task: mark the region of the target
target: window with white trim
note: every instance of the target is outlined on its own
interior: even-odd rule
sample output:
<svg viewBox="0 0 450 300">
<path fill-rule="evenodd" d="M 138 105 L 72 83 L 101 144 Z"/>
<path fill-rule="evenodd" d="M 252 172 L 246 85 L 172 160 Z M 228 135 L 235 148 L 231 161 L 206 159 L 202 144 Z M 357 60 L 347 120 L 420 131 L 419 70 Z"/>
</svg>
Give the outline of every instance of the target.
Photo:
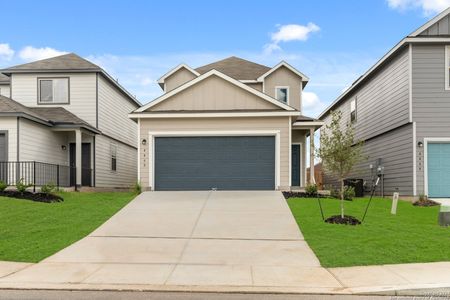
<svg viewBox="0 0 450 300">
<path fill-rule="evenodd" d="M 111 163 L 111 171 L 117 171 L 117 145 L 112 144 L 110 145 Z"/>
<path fill-rule="evenodd" d="M 450 90 L 450 46 L 445 46 L 445 88 L 446 90 Z"/>
<path fill-rule="evenodd" d="M 350 120 L 351 122 L 355 122 L 357 118 L 357 99 L 355 98 L 351 100 L 350 107 Z"/>
<path fill-rule="evenodd" d="M 54 104 L 69 103 L 69 78 L 38 78 L 38 103 L 43 104 Z"/>
<path fill-rule="evenodd" d="M 279 86 L 281 87 L 275 87 L 275 98 L 279 101 L 288 104 L 289 102 L 289 87 L 283 87 Z"/>
</svg>

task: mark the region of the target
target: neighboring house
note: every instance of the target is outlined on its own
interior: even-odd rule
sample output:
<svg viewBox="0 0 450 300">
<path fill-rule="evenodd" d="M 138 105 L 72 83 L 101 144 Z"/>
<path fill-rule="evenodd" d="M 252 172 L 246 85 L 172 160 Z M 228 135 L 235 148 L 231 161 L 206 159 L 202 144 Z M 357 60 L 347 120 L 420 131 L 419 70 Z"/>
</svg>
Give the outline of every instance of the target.
<svg viewBox="0 0 450 300">
<path fill-rule="evenodd" d="M 152 190 L 253 190 L 257 189 L 272 190 L 278 189 L 287 190 L 305 185 L 306 153 L 306 137 L 314 132 L 323 123 L 302 115 L 302 91 L 309 79 L 284 61 L 272 68 L 234 57 L 230 57 L 195 69 L 183 64 L 178 66 L 157 80 L 165 93 L 151 102 L 134 111 L 130 117 L 139 121 L 139 178 L 144 188 Z"/>
<path fill-rule="evenodd" d="M 0 95 L 3 96 L 10 97 L 10 79 L 9 77 L 5 75 L 0 73 Z"/>
<path fill-rule="evenodd" d="M 30 183 L 40 185 L 50 182 L 63 186 L 128 187 L 136 181 L 137 147 L 137 123 L 128 118 L 128 113 L 139 107 L 140 103 L 102 69 L 98 66 L 74 54 L 68 54 L 52 58 L 16 66 L 1 70 L 3 74 L 0 78 L 1 82 L 8 82 L 7 88 L 0 84 L 1 91 L 0 104 L 0 179 L 12 184 L 21 178 Z"/>
<path fill-rule="evenodd" d="M 423 194 L 433 197 L 450 197 L 450 84 L 449 80 L 450 66 L 450 8 L 439 15 L 402 40 L 362 76 L 318 117 L 326 123 L 330 122 L 330 111 L 339 110 L 343 111 L 344 122 L 353 122 L 357 139 L 364 141 L 364 153 L 369 159 L 360 163 L 351 177 L 370 180 L 372 174 L 376 174 L 377 165 L 384 167 L 384 192 L 390 194 L 398 190 L 402 196 L 416 196 Z M 323 183 L 328 184 L 335 182 L 327 175 Z"/>
</svg>

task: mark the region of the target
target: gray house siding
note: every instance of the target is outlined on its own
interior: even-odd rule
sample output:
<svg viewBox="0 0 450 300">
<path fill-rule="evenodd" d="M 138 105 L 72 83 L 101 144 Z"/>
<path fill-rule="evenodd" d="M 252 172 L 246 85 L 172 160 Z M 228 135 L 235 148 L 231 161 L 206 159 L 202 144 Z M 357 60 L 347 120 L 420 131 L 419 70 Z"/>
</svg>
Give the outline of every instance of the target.
<svg viewBox="0 0 450 300">
<path fill-rule="evenodd" d="M 405 48 L 357 89 L 346 97 L 334 110 L 340 110 L 343 114 L 342 126 L 350 121 L 350 104 L 353 99 L 357 99 L 357 120 L 354 124 L 355 138 L 365 142 L 363 150 L 365 159 L 356 166 L 353 173 L 349 177 L 362 178 L 370 182 L 371 176 L 369 166 L 371 164 L 375 165 L 376 159 L 381 158 L 385 167 L 385 192 L 390 193 L 398 190 L 404 195 L 412 195 L 413 191 L 413 127 L 409 120 L 409 49 Z M 337 182 L 329 174 L 325 174 L 323 183 L 334 186 Z M 328 114 L 323 119 L 326 125 L 330 123 L 332 117 Z M 323 132 L 325 126 L 320 130 Z"/>
<path fill-rule="evenodd" d="M 450 27 L 449 16 L 447 15 L 438 22 L 433 25 L 429 28 L 420 33 L 419 36 L 446 36 L 450 34 Z"/>
<path fill-rule="evenodd" d="M 416 142 L 424 142 L 424 138 L 450 138 L 450 90 L 445 90 L 445 45 L 441 44 L 434 44 L 422 45 L 414 44 L 412 50 L 412 86 L 413 120 L 416 124 Z M 416 148 L 417 194 L 425 193 L 424 180 L 424 149 Z"/>
<path fill-rule="evenodd" d="M 358 178 L 363 179 L 366 183 L 366 191 L 369 191 L 371 184 L 372 177 L 376 170 L 371 171 L 370 167 L 371 163 L 375 168 L 377 160 L 381 157 L 384 168 L 384 191 L 385 195 L 398 191 L 402 195 L 409 196 L 413 194 L 413 124 L 407 124 L 398 128 L 366 141 L 363 146 L 363 159 L 354 167 L 354 171 L 349 176 L 349 178 Z M 339 184 L 336 179 L 325 172 L 324 179 L 324 183 L 335 188 L 339 188 Z M 381 194 L 381 183 L 376 192 L 376 194 Z"/>
</svg>

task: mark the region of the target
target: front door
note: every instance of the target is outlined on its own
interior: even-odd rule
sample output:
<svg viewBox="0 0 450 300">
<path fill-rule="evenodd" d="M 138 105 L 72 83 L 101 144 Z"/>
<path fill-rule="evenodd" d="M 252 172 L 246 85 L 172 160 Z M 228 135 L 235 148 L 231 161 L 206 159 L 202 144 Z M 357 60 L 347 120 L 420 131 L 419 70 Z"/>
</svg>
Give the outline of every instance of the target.
<svg viewBox="0 0 450 300">
<path fill-rule="evenodd" d="M 301 151 L 300 144 L 293 144 L 291 149 L 291 154 L 292 156 L 291 161 L 292 165 L 291 170 L 291 186 L 301 186 L 301 166 L 300 168 L 301 162 Z"/>
<path fill-rule="evenodd" d="M 82 186 L 91 186 L 92 182 L 91 156 L 91 143 L 82 143 L 82 168 L 81 172 L 82 178 Z M 76 182 L 76 171 L 80 171 L 76 169 L 76 144 L 71 142 L 70 147 L 70 163 L 71 171 L 70 182 L 71 186 L 74 186 Z"/>
<path fill-rule="evenodd" d="M 450 143 L 429 143 L 427 151 L 428 169 L 428 197 L 438 197 L 445 198 L 450 197 Z"/>
</svg>

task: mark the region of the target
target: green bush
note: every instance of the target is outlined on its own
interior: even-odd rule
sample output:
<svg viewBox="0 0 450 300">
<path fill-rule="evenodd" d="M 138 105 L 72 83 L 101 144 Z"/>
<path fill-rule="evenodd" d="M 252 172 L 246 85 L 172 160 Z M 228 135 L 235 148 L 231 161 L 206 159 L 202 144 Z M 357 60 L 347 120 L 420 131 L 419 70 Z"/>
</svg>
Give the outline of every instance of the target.
<svg viewBox="0 0 450 300">
<path fill-rule="evenodd" d="M 353 200 L 353 199 L 355 196 L 355 191 L 354 187 L 349 186 L 345 186 L 344 189 L 344 199 L 347 200 Z"/>
<path fill-rule="evenodd" d="M 0 180 L 0 192 L 4 192 L 8 185 L 4 182 L 5 181 Z"/>
<path fill-rule="evenodd" d="M 32 184 L 25 184 L 24 182 L 24 178 L 21 178 L 16 184 L 16 188 L 18 192 L 23 193 L 27 190 L 26 189 L 32 186 Z"/>
<path fill-rule="evenodd" d="M 355 196 L 355 191 L 354 187 L 348 186 L 344 186 L 344 200 L 353 200 L 353 199 Z M 330 190 L 330 196 L 333 198 L 335 198 L 340 199 L 341 197 L 340 192 L 341 191 L 332 187 L 328 190 Z"/>
<path fill-rule="evenodd" d="M 140 182 L 138 181 L 136 181 L 132 187 L 133 193 L 138 194 L 142 193 L 142 187 Z"/>
<path fill-rule="evenodd" d="M 48 182 L 48 183 L 42 186 L 41 187 L 41 192 L 48 195 L 49 194 L 53 193 L 54 192 L 56 188 L 54 183 L 52 182 Z"/>
<path fill-rule="evenodd" d="M 310 196 L 315 196 L 317 193 L 318 189 L 316 184 L 308 184 L 305 188 L 305 192 Z"/>
</svg>

